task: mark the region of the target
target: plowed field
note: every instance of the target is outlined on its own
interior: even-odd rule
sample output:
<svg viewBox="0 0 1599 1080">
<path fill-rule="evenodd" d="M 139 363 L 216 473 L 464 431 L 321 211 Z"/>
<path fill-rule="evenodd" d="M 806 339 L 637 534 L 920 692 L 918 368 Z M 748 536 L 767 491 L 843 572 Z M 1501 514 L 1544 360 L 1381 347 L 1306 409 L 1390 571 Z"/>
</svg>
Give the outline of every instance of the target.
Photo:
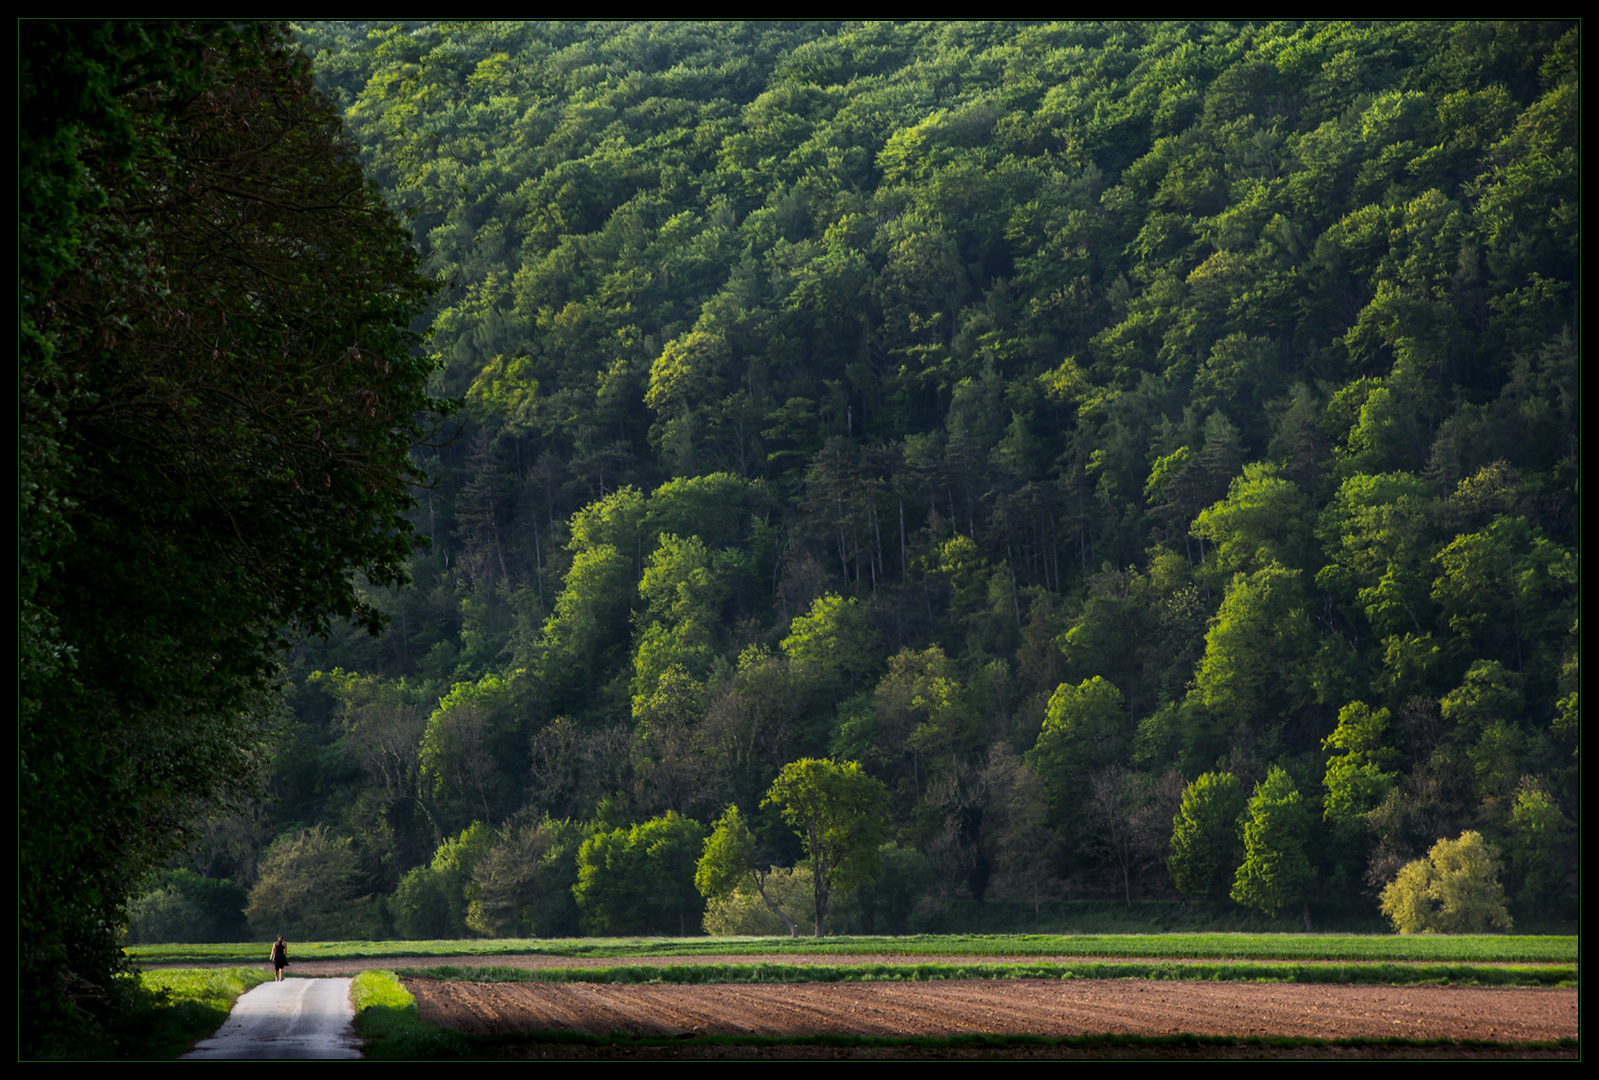
<svg viewBox="0 0 1599 1080">
<path fill-rule="evenodd" d="M 1253 1036 L 1295 1036 L 1320 1039 L 1387 1038 L 1539 1042 L 1578 1036 L 1578 993 L 1572 989 L 1403 987 L 1115 980 L 978 980 L 938 982 L 688 986 L 447 982 L 407 979 L 423 1020 L 475 1034 L 494 1035 L 561 1029 L 604 1035 L 691 1036 L 701 1034 L 792 1036 L 829 1033 L 889 1036 L 942 1036 L 981 1033 L 1062 1037 L 1101 1034 Z"/>
</svg>

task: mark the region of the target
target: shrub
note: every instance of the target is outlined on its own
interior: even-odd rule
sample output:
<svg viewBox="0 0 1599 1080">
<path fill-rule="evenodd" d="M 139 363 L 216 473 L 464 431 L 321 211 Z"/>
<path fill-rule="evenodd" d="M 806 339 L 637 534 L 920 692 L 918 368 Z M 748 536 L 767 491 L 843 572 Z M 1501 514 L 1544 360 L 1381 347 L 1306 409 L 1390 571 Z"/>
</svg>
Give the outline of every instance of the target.
<svg viewBox="0 0 1599 1080">
<path fill-rule="evenodd" d="M 1407 864 L 1381 894 L 1381 910 L 1399 933 L 1479 933 L 1489 929 L 1508 930 L 1513 926 L 1499 880 L 1497 853 L 1476 831 L 1466 831 L 1455 841 L 1440 839 L 1425 858 Z"/>
</svg>

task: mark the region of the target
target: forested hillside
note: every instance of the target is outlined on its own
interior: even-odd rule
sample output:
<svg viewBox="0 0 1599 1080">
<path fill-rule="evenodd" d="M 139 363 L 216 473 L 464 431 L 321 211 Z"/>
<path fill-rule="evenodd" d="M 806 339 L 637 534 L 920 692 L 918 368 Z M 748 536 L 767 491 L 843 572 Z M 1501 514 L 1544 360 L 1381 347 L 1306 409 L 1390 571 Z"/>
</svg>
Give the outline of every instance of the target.
<svg viewBox="0 0 1599 1080">
<path fill-rule="evenodd" d="M 296 28 L 372 179 L 412 224 L 427 272 L 445 284 L 428 315 L 436 394 L 460 399 L 454 440 L 422 457 L 412 586 L 365 593 L 390 621 L 377 639 L 354 626 L 296 646 L 287 673 L 293 707 L 265 789 L 248 812 L 209 821 L 206 843 L 175 873 L 141 903 L 135 929 L 158 938 L 229 881 L 259 927 L 296 936 L 693 931 L 703 907 L 691 883 L 702 840 L 737 806 L 766 866 L 792 867 L 805 852 L 767 793 L 785 765 L 810 757 L 855 762 L 887 789 L 878 864 L 840 886 L 827 916 L 837 930 L 914 928 L 929 899 L 1214 898 L 1297 915 L 1305 900 L 1376 917 L 1378 893 L 1437 842 L 1475 829 L 1494 847 L 1517 919 L 1575 918 L 1578 781 L 1580 31 L 1569 23 L 312 24 Z"/>
</svg>

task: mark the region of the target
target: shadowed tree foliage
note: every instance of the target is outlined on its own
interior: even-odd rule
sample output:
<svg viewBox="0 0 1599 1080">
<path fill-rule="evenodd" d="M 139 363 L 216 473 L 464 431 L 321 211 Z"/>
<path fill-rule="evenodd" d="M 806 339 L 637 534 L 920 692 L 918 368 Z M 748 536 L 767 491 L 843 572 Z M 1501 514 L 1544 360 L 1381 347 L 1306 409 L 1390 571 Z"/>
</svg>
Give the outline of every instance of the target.
<svg viewBox="0 0 1599 1080">
<path fill-rule="evenodd" d="M 586 932 L 598 934 L 657 933 L 668 928 L 663 916 L 683 934 L 699 922 L 704 903 L 695 888 L 695 874 L 707 833 L 699 823 L 669 810 L 666 814 L 639 825 L 593 835 L 582 844 L 577 856 L 578 874 L 573 890 Z"/>
<path fill-rule="evenodd" d="M 125 895 L 184 843 L 201 810 L 244 790 L 263 761 L 283 649 L 301 633 L 326 634 L 335 618 L 377 630 L 385 617 L 354 585 L 357 574 L 379 589 L 404 580 L 416 538 L 407 520 L 429 361 L 420 357 L 411 322 L 433 291 L 398 225 L 366 182 L 329 101 L 313 87 L 308 63 L 277 25 L 168 23 L 150 26 L 30 23 L 21 32 L 23 351 L 21 360 L 22 638 L 19 829 L 22 1048 L 30 1056 L 91 1012 L 121 963 L 114 939 Z"/>
</svg>

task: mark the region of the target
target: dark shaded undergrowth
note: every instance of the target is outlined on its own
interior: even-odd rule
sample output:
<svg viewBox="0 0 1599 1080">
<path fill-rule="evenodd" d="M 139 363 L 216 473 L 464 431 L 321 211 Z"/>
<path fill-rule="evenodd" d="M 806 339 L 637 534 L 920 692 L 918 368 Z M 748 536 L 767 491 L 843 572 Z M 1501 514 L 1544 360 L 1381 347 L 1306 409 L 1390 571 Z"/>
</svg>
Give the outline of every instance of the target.
<svg viewBox="0 0 1599 1080">
<path fill-rule="evenodd" d="M 1205 1060 L 1308 1059 L 1312 1060 L 1543 1059 L 1575 1059 L 1580 1049 L 1577 1039 L 1518 1044 L 1465 1040 L 1353 1039 L 1325 1040 L 1297 1037 L 1259 1037 L 1099 1035 L 1054 1038 L 1038 1036 L 970 1034 L 941 1037 L 892 1037 L 825 1034 L 810 1036 L 695 1036 L 690 1038 L 601 1036 L 571 1031 L 549 1031 L 505 1036 L 461 1036 L 452 1049 L 464 1060 L 881 1060 Z"/>
</svg>

